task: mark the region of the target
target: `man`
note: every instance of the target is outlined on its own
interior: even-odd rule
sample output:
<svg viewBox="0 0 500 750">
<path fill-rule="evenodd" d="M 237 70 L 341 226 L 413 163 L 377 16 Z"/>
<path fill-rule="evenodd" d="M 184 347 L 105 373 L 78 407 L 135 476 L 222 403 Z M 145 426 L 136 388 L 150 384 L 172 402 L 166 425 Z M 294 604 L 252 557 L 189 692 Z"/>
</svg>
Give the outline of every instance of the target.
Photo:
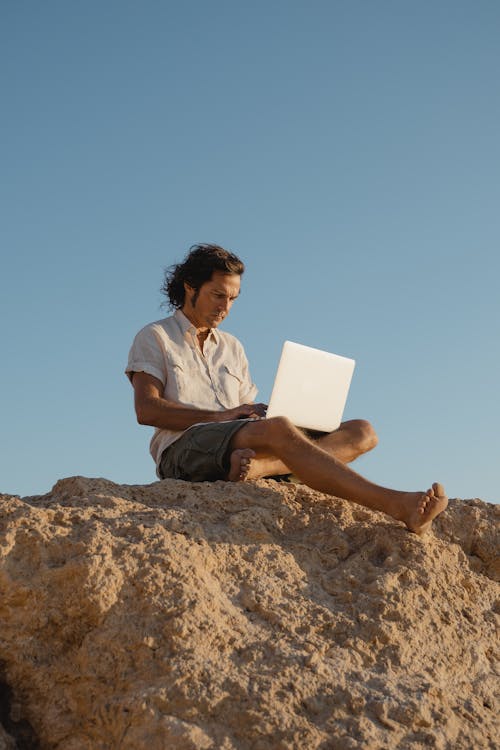
<svg viewBox="0 0 500 750">
<path fill-rule="evenodd" d="M 369 482 L 346 465 L 376 445 L 377 439 L 371 424 L 362 420 L 345 421 L 336 431 L 313 440 L 284 417 L 264 418 L 266 405 L 254 402 L 257 390 L 250 378 L 247 360 L 240 342 L 229 334 L 217 330 L 239 295 L 244 265 L 238 257 L 216 245 L 195 245 L 182 262 L 166 273 L 163 289 L 175 314 L 147 326 L 138 333 L 131 348 L 126 372 L 134 387 L 135 407 L 138 423 L 156 427 L 150 448 L 160 478 L 172 477 L 193 481 L 215 480 L 240 481 L 292 473 L 313 489 L 347 499 L 372 509 L 382 511 L 406 524 L 409 530 L 421 535 L 429 528 L 434 518 L 446 508 L 448 500 L 441 485 L 436 483 L 425 492 L 404 492 L 385 488 Z"/>
</svg>

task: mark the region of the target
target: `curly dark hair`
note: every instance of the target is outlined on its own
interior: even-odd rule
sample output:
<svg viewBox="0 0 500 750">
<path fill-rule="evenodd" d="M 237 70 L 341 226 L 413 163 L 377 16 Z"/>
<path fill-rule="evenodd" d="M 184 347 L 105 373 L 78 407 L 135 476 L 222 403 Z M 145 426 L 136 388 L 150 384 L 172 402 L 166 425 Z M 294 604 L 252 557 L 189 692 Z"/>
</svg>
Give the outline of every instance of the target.
<svg viewBox="0 0 500 750">
<path fill-rule="evenodd" d="M 166 269 L 163 283 L 161 290 L 166 296 L 170 307 L 178 309 L 183 307 L 185 300 L 185 293 L 184 282 L 198 292 L 203 284 L 210 280 L 214 271 L 221 271 L 222 273 L 243 275 L 245 268 L 243 262 L 234 254 L 217 245 L 211 244 L 197 244 L 192 246 L 182 263 L 173 265 Z"/>
</svg>

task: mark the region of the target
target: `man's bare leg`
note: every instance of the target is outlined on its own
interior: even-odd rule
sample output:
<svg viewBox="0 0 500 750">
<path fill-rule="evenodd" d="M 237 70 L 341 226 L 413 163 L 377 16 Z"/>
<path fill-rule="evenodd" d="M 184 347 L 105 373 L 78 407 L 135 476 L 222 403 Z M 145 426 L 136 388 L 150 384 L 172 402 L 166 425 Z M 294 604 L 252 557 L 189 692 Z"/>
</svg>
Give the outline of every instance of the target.
<svg viewBox="0 0 500 750">
<path fill-rule="evenodd" d="M 357 419 L 343 422 L 338 429 L 315 440 L 316 444 L 343 463 L 350 463 L 363 454 L 375 448 L 378 443 L 378 438 L 374 429 L 368 421 Z"/>
<path fill-rule="evenodd" d="M 256 459 L 247 456 L 253 464 L 275 456 L 302 481 L 315 490 L 347 499 L 372 509 L 384 512 L 396 519 L 405 523 L 409 530 L 421 535 L 429 528 L 433 519 L 446 508 L 448 501 L 441 484 L 436 483 L 425 492 L 403 492 L 376 485 L 350 469 L 327 451 L 307 438 L 285 418 L 279 417 L 247 423 L 234 435 L 231 445 L 233 451 L 249 448 L 255 452 Z M 253 466 L 249 467 L 247 478 L 254 478 Z"/>
<path fill-rule="evenodd" d="M 317 439 L 313 438 L 313 442 L 342 463 L 350 463 L 363 454 L 373 449 L 378 443 L 377 435 L 370 423 L 364 420 L 351 420 L 342 423 L 339 428 L 331 433 L 323 435 Z M 253 479 L 290 474 L 292 470 L 276 457 L 261 457 L 252 461 L 251 474 L 249 478 Z"/>
</svg>

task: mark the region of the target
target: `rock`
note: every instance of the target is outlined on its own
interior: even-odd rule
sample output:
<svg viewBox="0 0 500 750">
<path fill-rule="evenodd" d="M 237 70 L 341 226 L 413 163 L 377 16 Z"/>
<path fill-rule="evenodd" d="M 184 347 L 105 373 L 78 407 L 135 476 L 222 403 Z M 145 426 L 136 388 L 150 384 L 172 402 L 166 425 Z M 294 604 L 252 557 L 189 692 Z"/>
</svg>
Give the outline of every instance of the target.
<svg viewBox="0 0 500 750">
<path fill-rule="evenodd" d="M 0 498 L 0 657 L 3 677 L 14 695 L 7 731 L 15 724 L 33 732 L 32 747 L 61 750 L 320 750 L 351 748 L 495 748 L 498 729 L 495 696 L 495 624 L 498 618 L 498 507 L 481 502 L 455 500 L 422 539 L 385 516 L 297 485 L 261 481 L 243 484 L 164 481 L 145 486 L 120 486 L 106 480 L 77 477 L 59 481 L 48 495 L 23 499 L 4 495 Z M 0 732 L 0 749 L 11 747 Z"/>
<path fill-rule="evenodd" d="M 39 743 L 33 730 L 29 723 L 22 716 L 22 708 L 13 698 L 11 688 L 5 683 L 0 681 L 0 750 L 39 750 Z"/>
<path fill-rule="evenodd" d="M 16 750 L 16 744 L 14 738 L 6 732 L 0 724 L 0 750 Z"/>
</svg>

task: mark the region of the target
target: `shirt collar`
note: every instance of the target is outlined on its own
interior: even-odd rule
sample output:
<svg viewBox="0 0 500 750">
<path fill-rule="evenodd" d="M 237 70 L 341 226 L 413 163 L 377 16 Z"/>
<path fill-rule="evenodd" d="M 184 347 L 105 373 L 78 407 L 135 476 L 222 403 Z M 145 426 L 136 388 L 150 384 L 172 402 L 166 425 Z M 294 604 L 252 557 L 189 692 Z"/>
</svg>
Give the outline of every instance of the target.
<svg viewBox="0 0 500 750">
<path fill-rule="evenodd" d="M 180 328 L 184 337 L 189 331 L 194 337 L 196 334 L 196 328 L 180 309 L 176 309 L 174 316 Z M 214 341 L 217 343 L 219 339 L 219 334 L 216 328 L 211 328 L 207 339 L 213 337 Z"/>
</svg>

